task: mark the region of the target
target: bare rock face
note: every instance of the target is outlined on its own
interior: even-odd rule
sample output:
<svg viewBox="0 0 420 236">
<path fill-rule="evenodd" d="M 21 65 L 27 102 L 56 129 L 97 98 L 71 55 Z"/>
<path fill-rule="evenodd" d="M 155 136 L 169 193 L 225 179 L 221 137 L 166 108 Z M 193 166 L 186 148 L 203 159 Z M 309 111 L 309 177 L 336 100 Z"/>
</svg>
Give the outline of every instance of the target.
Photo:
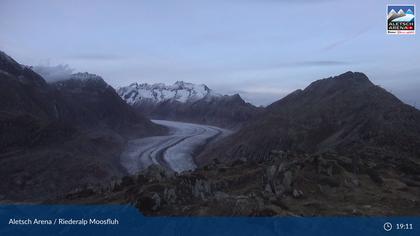
<svg viewBox="0 0 420 236">
<path fill-rule="evenodd" d="M 154 182 L 154 181 L 158 182 L 163 180 L 166 178 L 170 178 L 174 176 L 175 174 L 175 172 L 169 169 L 167 169 L 163 167 L 160 165 L 152 164 L 154 165 L 150 165 L 143 173 L 144 177 L 145 175 L 149 181 Z"/>
<path fill-rule="evenodd" d="M 299 198 L 303 196 L 303 191 L 301 190 L 294 189 L 293 192 L 293 197 L 295 198 Z"/>
<path fill-rule="evenodd" d="M 140 197 L 137 202 L 136 206 L 146 212 L 155 212 L 161 209 L 161 198 L 158 193 L 152 192 L 145 194 L 140 196 Z"/>
</svg>

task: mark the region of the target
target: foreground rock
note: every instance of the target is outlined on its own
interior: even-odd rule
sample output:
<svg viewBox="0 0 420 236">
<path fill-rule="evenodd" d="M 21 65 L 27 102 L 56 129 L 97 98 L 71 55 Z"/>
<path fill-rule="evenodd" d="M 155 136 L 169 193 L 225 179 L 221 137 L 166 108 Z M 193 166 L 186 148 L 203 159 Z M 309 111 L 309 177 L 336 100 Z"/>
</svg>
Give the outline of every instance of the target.
<svg viewBox="0 0 420 236">
<path fill-rule="evenodd" d="M 157 166 L 152 166 L 143 174 L 137 176 L 125 177 L 123 181 L 107 188 L 97 188 L 86 194 L 86 190 L 70 194 L 53 202 L 82 204 L 101 203 L 128 203 L 135 204 L 141 212 L 147 215 L 185 215 L 254 216 L 297 215 L 310 216 L 329 215 L 418 215 L 420 204 L 420 181 L 418 173 L 420 164 L 415 163 L 375 165 L 368 160 L 355 161 L 347 157 L 331 153 L 320 155 L 299 155 L 273 150 L 267 160 L 258 162 L 244 162 L 239 160 L 228 165 L 222 164 L 217 161 L 193 172 L 175 174 Z M 410 168 L 411 174 L 405 169 Z"/>
</svg>

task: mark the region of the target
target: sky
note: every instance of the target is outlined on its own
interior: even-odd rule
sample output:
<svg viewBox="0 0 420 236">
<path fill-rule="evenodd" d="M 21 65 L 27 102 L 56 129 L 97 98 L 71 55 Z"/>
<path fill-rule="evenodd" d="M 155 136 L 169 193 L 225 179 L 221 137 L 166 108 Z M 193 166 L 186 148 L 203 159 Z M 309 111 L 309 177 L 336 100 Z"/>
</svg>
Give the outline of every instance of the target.
<svg viewBox="0 0 420 236">
<path fill-rule="evenodd" d="M 100 75 L 113 87 L 126 86 L 133 82 L 146 83 L 164 83 L 171 84 L 179 80 L 195 83 L 204 83 L 217 92 L 227 94 L 239 93 L 245 100 L 257 105 L 267 105 L 295 90 L 308 86 L 312 81 L 337 75 L 351 70 L 363 72 L 375 83 L 393 93 L 408 104 L 420 107 L 420 35 L 386 35 L 386 4 L 401 1 L 383 0 L 293 0 L 144 0 L 130 1 L 36 0 L 0 0 L 0 49 L 25 65 L 51 67 L 56 70 L 88 72 Z M 403 3 L 416 3 L 419 1 L 407 0 Z"/>
</svg>

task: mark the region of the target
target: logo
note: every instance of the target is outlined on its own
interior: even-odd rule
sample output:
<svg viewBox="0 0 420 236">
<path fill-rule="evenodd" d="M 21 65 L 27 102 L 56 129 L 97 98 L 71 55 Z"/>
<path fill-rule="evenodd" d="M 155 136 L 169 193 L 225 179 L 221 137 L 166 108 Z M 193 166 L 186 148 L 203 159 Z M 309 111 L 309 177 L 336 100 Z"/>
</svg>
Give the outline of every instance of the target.
<svg viewBox="0 0 420 236">
<path fill-rule="evenodd" d="M 415 34 L 415 4 L 411 5 L 387 5 L 387 34 Z"/>
</svg>

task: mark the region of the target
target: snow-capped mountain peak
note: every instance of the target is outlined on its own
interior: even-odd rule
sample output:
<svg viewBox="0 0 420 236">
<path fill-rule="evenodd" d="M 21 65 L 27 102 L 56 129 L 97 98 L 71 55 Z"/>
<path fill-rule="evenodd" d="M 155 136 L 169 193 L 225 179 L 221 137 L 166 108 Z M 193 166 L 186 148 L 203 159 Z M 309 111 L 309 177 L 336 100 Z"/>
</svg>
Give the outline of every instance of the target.
<svg viewBox="0 0 420 236">
<path fill-rule="evenodd" d="M 195 84 L 189 83 L 182 81 L 177 81 L 172 85 L 168 85 L 161 83 L 150 84 L 144 83 L 140 84 L 136 83 L 133 83 L 128 86 L 119 88 L 117 91 L 118 93 L 128 104 L 133 105 L 139 103 L 149 102 L 154 103 L 159 103 L 167 101 L 176 101 L 182 103 L 189 103 L 197 101 L 204 98 L 208 99 L 212 97 L 218 97 L 222 95 L 215 93 L 204 84 Z"/>
</svg>

